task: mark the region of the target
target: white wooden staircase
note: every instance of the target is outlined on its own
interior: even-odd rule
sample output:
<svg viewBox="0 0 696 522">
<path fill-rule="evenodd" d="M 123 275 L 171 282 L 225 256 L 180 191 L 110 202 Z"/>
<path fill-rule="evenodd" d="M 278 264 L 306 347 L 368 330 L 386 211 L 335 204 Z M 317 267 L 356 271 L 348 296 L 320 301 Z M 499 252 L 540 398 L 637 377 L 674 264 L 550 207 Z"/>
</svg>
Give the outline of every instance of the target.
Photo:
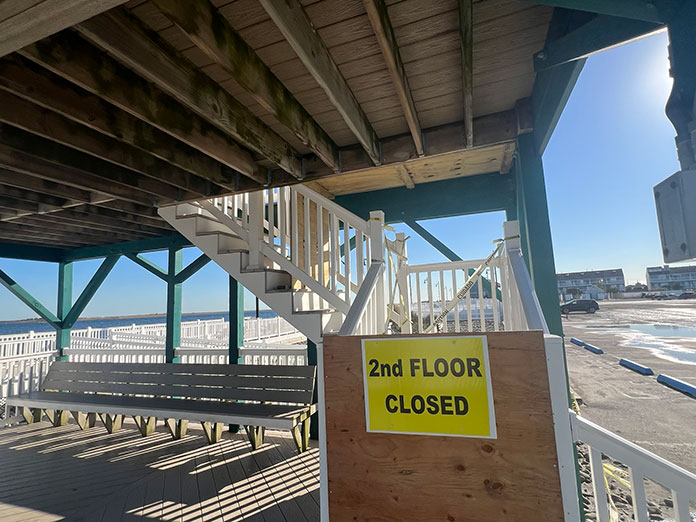
<svg viewBox="0 0 696 522">
<path fill-rule="evenodd" d="M 266 190 L 159 208 L 159 213 L 165 220 L 234 278 L 311 340 L 318 343 L 324 333 L 353 333 L 381 333 L 385 330 L 386 310 L 384 280 L 384 259 L 383 212 L 373 212 L 369 221 L 364 220 L 304 186 L 293 186 Z"/>
</svg>

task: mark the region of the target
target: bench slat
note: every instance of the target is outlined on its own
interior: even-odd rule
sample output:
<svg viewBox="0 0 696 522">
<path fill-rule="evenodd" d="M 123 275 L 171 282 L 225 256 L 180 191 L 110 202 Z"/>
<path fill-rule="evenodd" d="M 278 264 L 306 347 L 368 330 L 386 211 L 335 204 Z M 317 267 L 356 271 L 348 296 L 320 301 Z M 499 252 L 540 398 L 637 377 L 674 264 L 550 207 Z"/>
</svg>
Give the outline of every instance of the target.
<svg viewBox="0 0 696 522">
<path fill-rule="evenodd" d="M 60 369 L 55 370 L 51 369 L 48 379 L 62 381 L 101 382 L 125 382 L 135 384 L 169 384 L 199 386 L 223 386 L 229 388 L 248 388 L 263 389 L 309 391 L 313 391 L 314 379 L 310 377 L 299 377 L 295 376 L 279 377 L 211 375 L 175 374 L 138 373 L 126 372 L 80 371 L 68 371 Z"/>
<path fill-rule="evenodd" d="M 130 415 L 141 415 L 197 421 L 222 422 L 232 424 L 263 426 L 270 428 L 289 429 L 315 410 L 314 406 L 269 405 L 218 401 L 202 401 L 182 399 L 173 400 L 169 399 L 87 394 L 79 393 L 34 392 L 27 394 L 7 398 L 7 405 L 75 411 Z"/>
<path fill-rule="evenodd" d="M 272 377 L 284 376 L 315 377 L 316 370 L 315 366 L 265 365 L 213 364 L 183 364 L 161 363 L 81 363 L 62 361 L 57 361 L 52 364 L 51 369 L 81 371 L 111 371 L 141 373 L 178 374 L 215 375 L 248 375 Z"/>
<path fill-rule="evenodd" d="M 52 390 L 74 392 L 91 392 L 114 393 L 132 395 L 136 394 L 172 397 L 189 397 L 203 399 L 248 400 L 255 401 L 278 402 L 309 404 L 312 399 L 312 391 L 297 391 L 206 387 L 147 384 L 115 383 L 111 382 L 82 382 L 51 378 L 47 377 L 42 385 L 43 390 Z"/>
</svg>

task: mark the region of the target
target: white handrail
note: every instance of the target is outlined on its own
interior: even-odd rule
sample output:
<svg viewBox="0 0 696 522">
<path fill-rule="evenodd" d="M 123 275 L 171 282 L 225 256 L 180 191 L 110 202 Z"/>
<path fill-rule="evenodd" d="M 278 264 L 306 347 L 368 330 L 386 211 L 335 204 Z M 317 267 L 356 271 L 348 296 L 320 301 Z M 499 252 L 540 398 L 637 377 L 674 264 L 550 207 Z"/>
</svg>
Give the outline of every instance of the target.
<svg viewBox="0 0 696 522">
<path fill-rule="evenodd" d="M 340 329 L 338 334 L 343 336 L 352 335 L 356 333 L 361 322 L 370 319 L 365 315 L 368 310 L 368 306 L 374 295 L 380 279 L 384 272 L 384 262 L 375 262 L 370 267 L 354 301 Z M 373 334 L 378 332 L 369 332 Z"/>
</svg>

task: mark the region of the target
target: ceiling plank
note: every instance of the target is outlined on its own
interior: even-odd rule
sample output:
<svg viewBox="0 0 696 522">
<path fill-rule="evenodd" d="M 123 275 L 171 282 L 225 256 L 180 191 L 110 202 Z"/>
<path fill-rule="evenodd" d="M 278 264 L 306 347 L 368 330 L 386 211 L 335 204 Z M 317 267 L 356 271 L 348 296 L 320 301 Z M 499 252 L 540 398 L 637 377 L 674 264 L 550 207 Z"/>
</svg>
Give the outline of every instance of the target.
<svg viewBox="0 0 696 522">
<path fill-rule="evenodd" d="M 26 232 L 30 234 L 37 229 L 47 231 L 55 231 L 61 233 L 67 233 L 79 235 L 85 238 L 92 238 L 92 241 L 98 241 L 103 240 L 106 235 L 113 239 L 113 235 L 125 240 L 139 239 L 145 236 L 155 237 L 159 234 L 151 234 L 134 232 L 126 229 L 104 229 L 86 222 L 68 222 L 56 217 L 54 213 L 49 214 L 40 214 L 29 216 L 25 216 L 12 221 L 10 223 L 27 228 Z"/>
<path fill-rule="evenodd" d="M 375 165 L 381 162 L 378 137 L 337 66 L 325 45 L 314 28 L 299 2 L 295 0 L 276 1 L 272 0 L 259 0 L 264 8 L 302 62 L 325 92 Z"/>
<path fill-rule="evenodd" d="M 0 113 L 0 121 L 22 129 L 26 131 L 78 150 L 114 164 L 127 168 L 200 196 L 210 196 L 212 185 L 205 180 L 114 139 L 103 135 L 7 92 L 0 91 L 0 105 L 3 109 Z"/>
<path fill-rule="evenodd" d="M 336 172 L 339 171 L 338 149 L 332 140 L 258 56 L 208 0 L 191 0 L 184 2 L 177 0 L 153 0 L 154 4 L 175 24 L 185 32 L 194 44 L 220 65 L 265 108 L 294 133 L 300 141 L 317 154 L 327 166 Z"/>
<path fill-rule="evenodd" d="M 291 146 L 211 78 L 197 68 L 155 33 L 144 28 L 141 22 L 123 10 L 118 10 L 89 20 L 75 27 L 81 34 L 111 54 L 128 67 L 166 92 L 182 104 L 245 146 L 261 154 L 297 178 L 302 178 L 301 165 L 296 152 Z M 265 173 L 241 171 L 262 184 L 265 180 Z"/>
<path fill-rule="evenodd" d="M 103 179 L 111 185 L 119 185 L 129 190 L 136 191 L 149 196 L 153 203 L 161 203 L 186 199 L 195 199 L 196 195 L 159 180 L 150 178 L 128 169 L 123 168 L 19 129 L 5 124 L 0 124 L 0 141 L 5 147 L 47 160 L 55 164 L 82 171 Z"/>
<path fill-rule="evenodd" d="M 417 113 L 399 50 L 398 45 L 384 0 L 362 0 L 381 49 L 390 75 L 400 102 L 418 154 L 422 156 L 424 152 L 422 133 Z"/>
<path fill-rule="evenodd" d="M 19 50 L 20 54 L 150 124 L 223 163 L 251 177 L 260 179 L 261 173 L 249 152 L 243 149 L 227 135 L 211 124 L 187 110 L 162 91 L 91 45 L 77 35 L 68 31 L 48 38 Z M 230 183 L 228 178 L 219 181 Z"/>
<path fill-rule="evenodd" d="M 64 79 L 45 70 L 36 64 L 18 55 L 14 55 L 0 60 L 0 87 L 35 104 L 55 112 L 71 120 L 154 156 L 191 173 L 224 187 L 233 188 L 235 176 L 234 172 L 211 157 L 167 134 Z"/>
<path fill-rule="evenodd" d="M 473 146 L 474 141 L 473 130 L 473 23 L 473 0 L 459 0 L 459 21 L 462 61 L 462 82 L 464 106 L 464 110 L 463 119 L 465 127 L 465 140 L 467 148 Z"/>
<path fill-rule="evenodd" d="M 521 1 L 528 2 L 561 8 L 575 10 L 584 11 L 612 16 L 629 18 L 657 23 L 666 23 L 673 12 L 673 2 L 657 2 L 638 0 L 614 0 L 610 1 L 604 0 L 523 0 Z"/>
<path fill-rule="evenodd" d="M 44 0 L 26 8 L 27 2 L 23 2 L 26 7 L 20 11 L 12 6 L 13 2 L 0 2 L 0 33 L 2 37 L 0 41 L 0 56 L 6 55 L 34 42 L 71 26 L 126 2 L 126 0 Z"/>
<path fill-rule="evenodd" d="M 27 234 L 26 230 L 22 233 L 7 231 L 3 231 L 4 223 L 0 223 L 0 241 L 5 241 L 19 243 L 23 245 L 52 246 L 64 248 L 79 247 L 89 246 L 94 243 L 83 241 L 79 241 L 74 238 L 70 238 L 65 236 L 63 238 L 47 237 L 36 234 Z"/>
</svg>

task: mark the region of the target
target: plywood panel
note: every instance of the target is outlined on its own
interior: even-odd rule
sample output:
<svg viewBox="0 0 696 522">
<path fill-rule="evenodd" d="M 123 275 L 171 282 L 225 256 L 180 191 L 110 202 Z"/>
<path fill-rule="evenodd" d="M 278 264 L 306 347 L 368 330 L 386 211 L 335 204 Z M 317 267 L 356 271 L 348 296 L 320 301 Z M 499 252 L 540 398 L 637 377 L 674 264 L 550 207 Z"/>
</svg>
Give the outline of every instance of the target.
<svg viewBox="0 0 696 522">
<path fill-rule="evenodd" d="M 360 337 L 328 337 L 324 338 L 324 357 L 327 430 L 327 454 L 330 517 L 335 520 L 395 522 L 407 520 L 415 522 L 449 521 L 490 522 L 542 520 L 546 522 L 561 522 L 563 516 L 543 341 L 541 332 L 502 332 L 487 334 L 498 435 L 497 440 L 430 436 L 366 433 L 365 421 Z"/>
</svg>

